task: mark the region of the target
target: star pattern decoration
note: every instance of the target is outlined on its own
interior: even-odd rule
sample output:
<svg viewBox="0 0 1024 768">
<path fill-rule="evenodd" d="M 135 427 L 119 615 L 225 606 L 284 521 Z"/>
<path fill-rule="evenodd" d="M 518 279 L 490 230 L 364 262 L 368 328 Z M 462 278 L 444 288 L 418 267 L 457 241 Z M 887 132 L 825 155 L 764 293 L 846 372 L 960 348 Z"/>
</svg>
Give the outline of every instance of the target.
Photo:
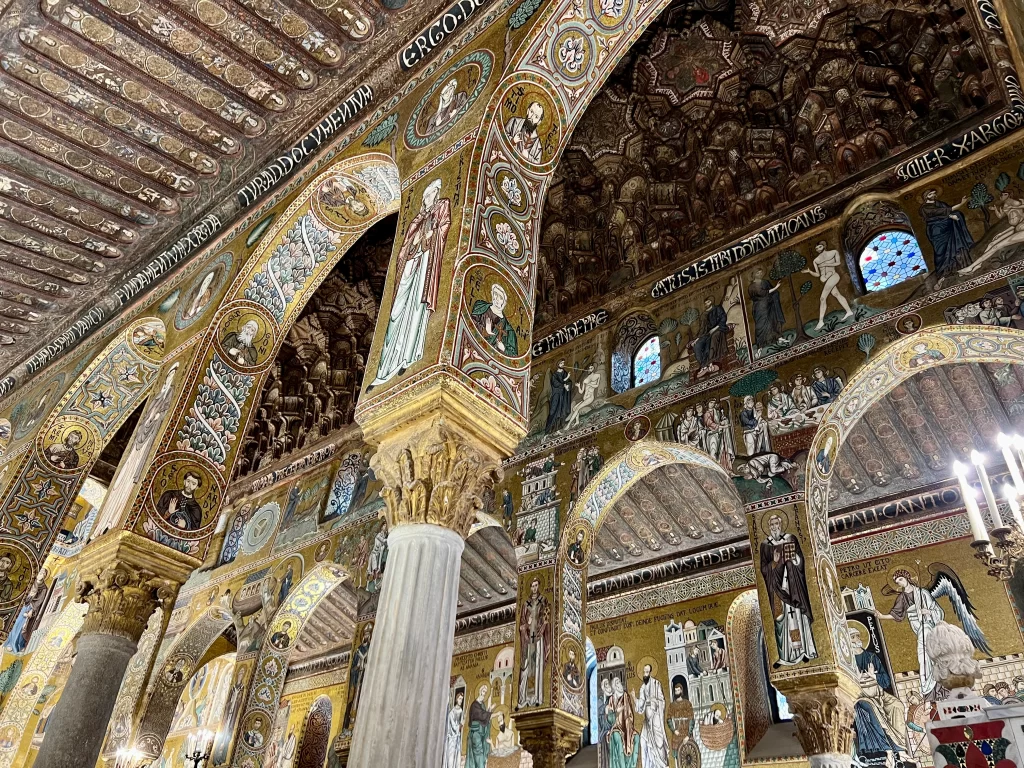
<svg viewBox="0 0 1024 768">
<path fill-rule="evenodd" d="M 36 519 L 26 514 L 15 514 L 13 526 L 19 534 L 29 534 L 42 528 L 41 523 Z"/>
<path fill-rule="evenodd" d="M 32 490 L 35 494 L 38 501 L 43 502 L 49 501 L 57 492 L 54 484 L 51 479 L 46 478 L 36 482 L 31 486 Z"/>
<path fill-rule="evenodd" d="M 136 383 L 140 381 L 138 374 L 138 365 L 125 365 L 121 370 L 118 375 L 119 380 L 124 383 Z"/>
<path fill-rule="evenodd" d="M 108 392 L 98 391 L 91 393 L 91 402 L 95 407 L 105 409 L 112 405 L 113 399 Z"/>
</svg>

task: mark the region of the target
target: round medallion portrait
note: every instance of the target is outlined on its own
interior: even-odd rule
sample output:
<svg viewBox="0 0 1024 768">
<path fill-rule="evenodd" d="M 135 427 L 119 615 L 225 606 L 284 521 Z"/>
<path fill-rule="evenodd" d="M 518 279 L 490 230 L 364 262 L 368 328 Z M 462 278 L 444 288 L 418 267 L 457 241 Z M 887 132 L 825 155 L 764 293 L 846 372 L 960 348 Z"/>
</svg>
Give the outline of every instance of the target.
<svg viewBox="0 0 1024 768">
<path fill-rule="evenodd" d="M 232 257 L 230 253 L 226 252 L 214 259 L 212 263 L 195 278 L 190 286 L 185 289 L 183 298 L 178 307 L 174 322 L 175 328 L 182 330 L 188 327 L 203 315 L 228 279 L 232 263 Z"/>
<path fill-rule="evenodd" d="M 489 51 L 482 50 L 472 52 L 455 63 L 439 76 L 414 109 L 407 125 L 404 139 L 410 149 L 420 149 L 432 143 L 442 136 L 466 114 L 484 91 L 493 67 L 493 57 Z"/>
<path fill-rule="evenodd" d="M 312 198 L 313 208 L 321 219 L 337 229 L 348 230 L 359 228 L 374 217 L 376 213 L 376 201 L 366 186 L 351 176 L 335 173 L 323 181 Z"/>
<path fill-rule="evenodd" d="M 553 162 L 561 139 L 561 117 L 545 90 L 537 84 L 524 80 L 508 89 L 501 100 L 499 133 L 514 156 L 520 161 L 532 166 L 544 167 Z"/>
<path fill-rule="evenodd" d="M 160 528 L 175 536 L 187 539 L 200 537 L 206 528 L 215 522 L 221 499 L 221 492 L 217 480 L 209 470 L 200 464 L 172 456 L 156 469 L 150 489 L 150 499 L 155 509 L 155 519 Z"/>
<path fill-rule="evenodd" d="M 234 307 L 225 314 L 218 327 L 217 347 L 222 359 L 234 367 L 245 369 L 257 369 L 269 361 L 274 350 L 275 344 L 271 320 L 261 312 L 244 307 Z"/>
<path fill-rule="evenodd" d="M 562 642 L 559 652 L 559 671 L 561 683 L 571 691 L 581 691 L 585 680 L 585 658 L 583 648 L 576 639 L 567 639 Z"/>
<path fill-rule="evenodd" d="M 0 542 L 0 607 L 18 604 L 36 576 L 32 558 L 27 549 L 17 541 L 8 538 Z"/>
<path fill-rule="evenodd" d="M 95 428 L 90 422 L 80 418 L 63 416 L 57 419 L 38 439 L 38 444 L 42 458 L 55 471 L 63 473 L 73 473 L 89 465 L 97 453 L 100 440 Z"/>
<path fill-rule="evenodd" d="M 146 319 L 134 326 L 128 335 L 132 345 L 141 356 L 151 360 L 158 360 L 162 358 L 165 348 L 165 327 L 161 321 L 152 319 Z"/>
<path fill-rule="evenodd" d="M 531 315 L 526 305 L 510 281 L 489 265 L 475 265 L 468 270 L 464 282 L 464 302 L 468 323 L 493 351 L 507 358 L 522 358 L 529 352 L 531 340 Z"/>
<path fill-rule="evenodd" d="M 909 348 L 903 349 L 896 357 L 895 364 L 896 370 L 910 371 L 921 370 L 953 358 L 957 355 L 957 347 L 952 341 L 936 335 L 924 334 L 925 338 L 917 341 L 908 338 L 911 343 Z M 968 340 L 967 345 L 974 351 L 984 355 L 993 354 L 998 348 L 998 344 L 989 339 L 979 338 Z"/>
<path fill-rule="evenodd" d="M 582 568 L 588 563 L 592 537 L 592 530 L 590 526 L 581 522 L 573 526 L 569 533 L 568 542 L 565 553 L 565 557 L 568 563 L 577 568 Z"/>
<path fill-rule="evenodd" d="M 643 439 L 650 433 L 651 425 L 650 419 L 645 415 L 640 415 L 635 417 L 627 423 L 624 432 L 627 439 L 631 442 L 636 442 Z"/>
</svg>

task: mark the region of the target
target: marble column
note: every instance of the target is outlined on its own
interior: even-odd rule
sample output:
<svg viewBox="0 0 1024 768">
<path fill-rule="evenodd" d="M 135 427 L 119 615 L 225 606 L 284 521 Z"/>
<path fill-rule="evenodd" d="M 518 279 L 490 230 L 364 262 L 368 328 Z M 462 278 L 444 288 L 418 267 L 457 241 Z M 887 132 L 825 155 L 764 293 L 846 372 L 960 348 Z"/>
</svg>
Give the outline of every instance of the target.
<svg viewBox="0 0 1024 768">
<path fill-rule="evenodd" d="M 376 768 L 387 765 L 408 768 L 435 768 L 442 763 L 444 728 L 454 635 L 461 556 L 465 540 L 481 506 L 481 494 L 498 469 L 498 457 L 483 450 L 440 418 L 382 443 L 372 463 L 376 476 L 384 481 L 389 551 L 361 695 L 358 704 L 348 768 Z"/>
<path fill-rule="evenodd" d="M 84 549 L 79 562 L 78 600 L 88 605 L 69 678 L 49 720 L 46 734 L 34 764 L 38 768 L 78 768 L 95 764 L 129 662 L 152 613 L 159 606 L 172 603 L 178 589 L 199 561 L 128 532 L 106 535 Z"/>
<path fill-rule="evenodd" d="M 552 708 L 521 712 L 515 717 L 522 747 L 531 754 L 534 768 L 565 768 L 567 759 L 579 750 L 585 725 L 585 721 L 566 712 Z"/>
</svg>

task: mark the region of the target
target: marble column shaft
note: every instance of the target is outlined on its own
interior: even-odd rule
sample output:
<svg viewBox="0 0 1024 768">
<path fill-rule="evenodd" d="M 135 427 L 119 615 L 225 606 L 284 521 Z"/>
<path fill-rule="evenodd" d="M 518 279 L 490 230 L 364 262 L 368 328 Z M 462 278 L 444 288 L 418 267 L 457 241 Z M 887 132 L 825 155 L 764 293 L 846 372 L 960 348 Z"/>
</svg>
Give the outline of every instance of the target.
<svg viewBox="0 0 1024 768">
<path fill-rule="evenodd" d="M 358 707 L 348 768 L 375 768 L 400 765 L 404 768 L 435 768 L 442 763 L 444 735 L 458 593 L 460 566 L 464 543 L 460 533 L 434 524 L 406 524 L 395 527 L 388 537 L 389 551 L 369 654 L 366 677 Z"/>
</svg>

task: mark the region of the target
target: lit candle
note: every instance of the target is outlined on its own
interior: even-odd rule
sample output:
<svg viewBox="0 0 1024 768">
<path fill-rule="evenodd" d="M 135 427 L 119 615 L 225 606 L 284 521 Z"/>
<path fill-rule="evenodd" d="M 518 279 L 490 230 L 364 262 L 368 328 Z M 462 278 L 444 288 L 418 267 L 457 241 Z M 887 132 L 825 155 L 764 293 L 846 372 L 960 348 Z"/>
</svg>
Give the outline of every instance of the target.
<svg viewBox="0 0 1024 768">
<path fill-rule="evenodd" d="M 984 465 L 984 456 L 976 451 L 971 451 L 971 461 L 975 466 L 982 486 L 982 490 L 987 504 L 989 508 L 992 521 L 996 528 L 1003 528 L 1004 526 L 986 469 Z"/>
<path fill-rule="evenodd" d="M 958 478 L 973 538 L 977 542 L 989 542 L 989 536 L 977 502 L 974 488 L 968 484 L 966 476 L 966 468 L 959 462 L 954 462 L 954 471 Z"/>
<path fill-rule="evenodd" d="M 1024 494 L 1024 478 L 1022 478 L 1017 462 L 1010 449 L 1013 442 L 1010 437 L 1001 432 L 997 435 L 997 442 L 1001 450 L 1005 463 L 1010 474 L 1017 494 Z"/>
<path fill-rule="evenodd" d="M 1014 486 L 1008 483 L 1003 485 L 1003 494 L 1009 507 L 1011 513 L 1019 531 L 1024 531 L 1024 516 L 1022 516 L 1021 509 L 1017 497 L 1017 492 Z"/>
</svg>

